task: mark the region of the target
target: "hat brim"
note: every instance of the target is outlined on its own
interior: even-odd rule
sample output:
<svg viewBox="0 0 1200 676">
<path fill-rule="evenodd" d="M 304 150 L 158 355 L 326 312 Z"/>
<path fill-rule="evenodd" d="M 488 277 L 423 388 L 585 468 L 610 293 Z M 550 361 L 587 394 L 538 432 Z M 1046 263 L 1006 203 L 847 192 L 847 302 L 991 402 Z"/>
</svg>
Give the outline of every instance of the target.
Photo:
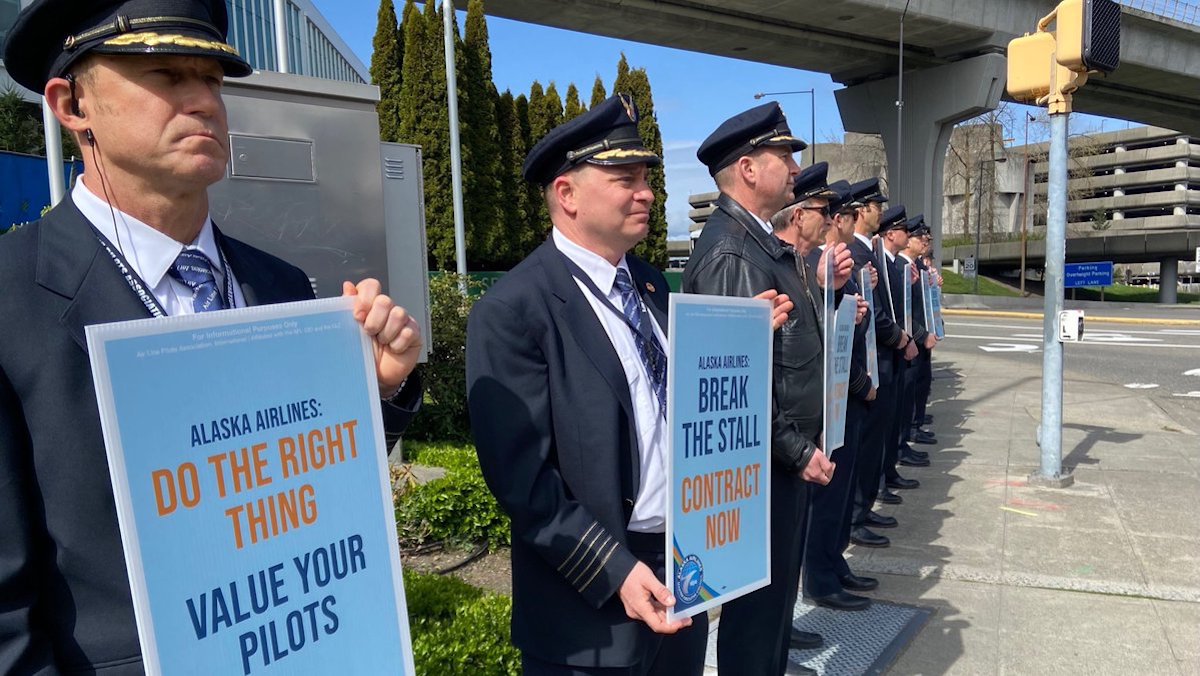
<svg viewBox="0 0 1200 676">
<path fill-rule="evenodd" d="M 165 55 L 215 58 L 221 65 L 226 75 L 232 77 L 244 77 L 253 73 L 253 68 L 244 60 L 236 49 L 227 43 L 213 40 L 202 34 L 190 34 L 186 30 L 170 34 L 151 32 L 127 33 L 115 36 L 91 48 L 88 52 L 113 55 Z"/>
<path fill-rule="evenodd" d="M 633 164 L 645 164 L 649 166 L 656 166 L 662 163 L 662 158 L 648 149 L 640 148 L 613 148 L 593 155 L 584 160 L 585 163 L 603 166 L 615 166 Z"/>
<path fill-rule="evenodd" d="M 807 148 L 808 144 L 801 139 L 790 135 L 779 135 L 771 138 L 759 143 L 757 147 L 771 146 L 772 147 L 790 147 L 793 152 L 798 152 Z"/>
</svg>

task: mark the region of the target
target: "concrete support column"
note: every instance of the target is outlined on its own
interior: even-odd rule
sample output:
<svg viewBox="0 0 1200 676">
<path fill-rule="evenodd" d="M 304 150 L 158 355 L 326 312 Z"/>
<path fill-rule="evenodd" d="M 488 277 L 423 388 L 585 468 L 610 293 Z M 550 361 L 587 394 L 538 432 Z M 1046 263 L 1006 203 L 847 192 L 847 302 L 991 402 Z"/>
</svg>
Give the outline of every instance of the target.
<svg viewBox="0 0 1200 676">
<path fill-rule="evenodd" d="M 1125 192 L 1123 189 L 1117 188 L 1113 190 L 1113 197 L 1121 197 L 1125 196 Z"/>
<path fill-rule="evenodd" d="M 902 139 L 898 132 L 896 120 L 897 78 L 891 77 L 834 91 L 845 131 L 881 135 L 888 154 L 888 194 L 892 204 L 904 204 L 909 214 L 923 213 L 932 230 L 934 259 L 941 261 L 943 189 L 943 168 L 950 137 L 955 124 L 995 109 L 1006 84 L 1006 58 L 999 54 L 987 54 L 924 70 L 911 71 L 904 74 L 904 95 Z M 898 147 L 902 142 L 902 165 L 896 161 Z"/>
<path fill-rule="evenodd" d="M 1124 212 L 1121 210 L 1114 210 L 1113 213 L 1112 220 L 1124 220 L 1125 216 Z"/>
<path fill-rule="evenodd" d="M 1179 260 L 1172 258 L 1160 260 L 1160 277 L 1159 302 L 1166 304 L 1173 304 L 1177 303 L 1178 271 Z"/>
</svg>

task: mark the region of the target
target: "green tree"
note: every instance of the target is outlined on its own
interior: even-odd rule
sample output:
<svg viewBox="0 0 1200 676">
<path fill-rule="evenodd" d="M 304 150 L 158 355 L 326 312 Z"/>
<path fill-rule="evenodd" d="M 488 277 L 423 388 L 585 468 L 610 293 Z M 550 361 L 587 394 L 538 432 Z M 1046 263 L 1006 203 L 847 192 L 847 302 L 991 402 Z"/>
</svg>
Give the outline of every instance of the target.
<svg viewBox="0 0 1200 676">
<path fill-rule="evenodd" d="M 523 188 L 521 196 L 524 218 L 521 229 L 520 244 L 517 259 L 522 258 L 532 252 L 541 241 L 540 234 L 545 232 L 548 222 L 548 218 L 541 187 L 523 179 L 523 165 L 526 156 L 534 144 L 532 124 L 532 104 L 530 99 L 522 94 L 515 98 L 515 109 L 523 151 L 517 158 L 517 174 L 521 175 L 520 184 Z M 530 94 L 537 94 L 539 100 L 543 95 L 540 84 L 535 81 Z"/>
<path fill-rule="evenodd" d="M 400 137 L 403 142 L 422 146 L 426 225 L 430 269 L 451 269 L 455 260 L 452 188 L 447 101 L 447 88 L 440 13 L 433 2 L 426 2 L 423 13 L 405 11 L 405 36 L 406 53 L 401 91 L 401 114 Z"/>
<path fill-rule="evenodd" d="M 597 75 L 593 86 L 589 108 L 594 108 L 608 98 L 601 76 Z"/>
<path fill-rule="evenodd" d="M 380 88 L 380 100 L 377 106 L 380 128 L 380 138 L 384 141 L 394 142 L 399 140 L 400 114 L 400 96 L 402 77 L 404 40 L 397 22 L 393 0 L 381 0 L 377 18 L 377 26 L 373 41 L 370 69 L 371 82 Z"/>
<path fill-rule="evenodd" d="M 574 83 L 571 83 L 568 88 L 564 108 L 564 122 L 575 118 L 583 114 L 587 110 L 580 101 L 579 92 Z"/>
<path fill-rule="evenodd" d="M 504 254 L 503 248 L 511 239 L 503 213 L 503 197 L 501 193 L 501 175 L 505 169 L 501 166 L 499 142 L 500 130 L 497 124 L 496 113 L 497 92 L 492 80 L 492 63 L 486 19 L 482 0 L 470 0 L 468 4 L 462 63 L 458 82 L 461 93 L 460 109 L 464 170 L 464 205 L 468 244 L 468 259 L 473 269 L 495 269 Z M 465 180 L 469 172 L 470 182 Z"/>
<path fill-rule="evenodd" d="M 528 252 L 526 245 L 531 238 L 528 228 L 527 210 L 529 202 L 529 191 L 522 175 L 522 166 L 528 150 L 517 111 L 517 104 L 510 90 L 497 96 L 495 108 L 496 112 L 496 127 L 499 132 L 498 153 L 501 215 L 508 241 L 497 242 L 496 269 L 507 270 L 521 260 Z"/>
<path fill-rule="evenodd" d="M 663 153 L 662 137 L 654 111 L 653 98 L 647 71 L 643 68 L 631 69 L 623 52 L 619 62 L 613 89 L 614 93 L 627 93 L 635 100 L 639 113 L 638 129 L 645 147 L 661 157 Z M 634 250 L 635 254 L 655 266 L 665 268 L 667 262 L 666 239 L 667 233 L 666 204 L 667 196 L 664 167 L 660 166 L 649 168 L 648 181 L 655 197 L 651 210 L 648 235 Z"/>
<path fill-rule="evenodd" d="M 554 104 L 558 99 L 556 89 L 553 100 L 548 100 L 548 93 L 536 79 L 532 84 L 528 101 L 529 145 L 531 149 L 552 129 L 558 124 L 561 118 L 561 105 L 556 109 Z M 550 220 L 541 187 L 527 182 L 529 192 L 528 231 L 529 244 L 541 240 L 550 227 Z M 552 82 L 550 89 L 554 87 Z"/>
<path fill-rule="evenodd" d="M 26 101 L 22 97 L 15 89 L 10 88 L 0 93 L 0 150 L 42 156 L 46 155 L 45 134 L 40 105 Z M 62 151 L 64 158 L 80 157 L 81 153 L 70 132 L 61 129 Z"/>
</svg>

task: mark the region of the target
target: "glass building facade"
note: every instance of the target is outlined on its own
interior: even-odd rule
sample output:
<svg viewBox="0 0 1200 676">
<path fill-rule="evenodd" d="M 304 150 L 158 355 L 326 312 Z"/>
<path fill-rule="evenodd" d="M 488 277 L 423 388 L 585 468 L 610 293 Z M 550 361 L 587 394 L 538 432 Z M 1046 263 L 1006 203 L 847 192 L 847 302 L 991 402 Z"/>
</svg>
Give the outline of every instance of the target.
<svg viewBox="0 0 1200 676">
<path fill-rule="evenodd" d="M 324 18 L 311 0 L 287 0 L 286 4 L 287 48 L 290 71 L 302 75 L 358 83 L 369 82 L 368 70 Z M 229 41 L 256 70 L 278 71 L 273 0 L 225 0 L 229 16 Z M 21 7 L 28 4 L 30 0 L 0 0 L 0 45 L 4 41 Z M 10 85 L 27 94 L 24 90 L 11 81 L 0 66 L 0 90 Z"/>
</svg>

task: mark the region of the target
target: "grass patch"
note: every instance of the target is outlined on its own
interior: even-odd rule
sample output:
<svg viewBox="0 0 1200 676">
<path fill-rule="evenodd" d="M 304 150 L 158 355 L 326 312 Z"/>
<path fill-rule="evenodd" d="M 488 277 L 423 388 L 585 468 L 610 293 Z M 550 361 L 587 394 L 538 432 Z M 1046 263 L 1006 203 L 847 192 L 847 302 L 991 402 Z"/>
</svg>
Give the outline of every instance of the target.
<svg viewBox="0 0 1200 676">
<path fill-rule="evenodd" d="M 511 537 L 510 521 L 498 504 L 484 481 L 474 447 L 467 443 L 406 442 L 404 446 L 405 462 L 446 468 L 446 476 L 402 491 L 396 501 L 396 515 L 401 544 L 410 547 L 433 541 L 464 545 L 487 541 L 492 548 L 509 545 Z"/>
<path fill-rule="evenodd" d="M 1158 289 L 1141 286 L 1114 285 L 1103 288 L 1103 300 L 1113 302 L 1124 302 L 1157 303 L 1159 293 Z M 1101 300 L 1101 290 L 1096 288 L 1065 289 L 1065 298 L 1072 298 L 1073 293 L 1076 300 Z M 1200 294 L 1179 292 L 1178 297 L 1178 303 L 1200 303 Z"/>
<path fill-rule="evenodd" d="M 944 280 L 942 290 L 943 294 L 975 294 L 973 280 L 969 280 L 947 268 L 941 270 Z M 1020 293 L 1002 284 L 995 282 L 985 277 L 979 277 L 978 295 L 995 296 L 1019 297 Z"/>
<path fill-rule="evenodd" d="M 454 578 L 404 571 L 405 589 L 417 673 L 451 676 L 515 676 L 520 673 L 520 654 L 510 643 L 511 598 L 484 592 Z"/>
</svg>

